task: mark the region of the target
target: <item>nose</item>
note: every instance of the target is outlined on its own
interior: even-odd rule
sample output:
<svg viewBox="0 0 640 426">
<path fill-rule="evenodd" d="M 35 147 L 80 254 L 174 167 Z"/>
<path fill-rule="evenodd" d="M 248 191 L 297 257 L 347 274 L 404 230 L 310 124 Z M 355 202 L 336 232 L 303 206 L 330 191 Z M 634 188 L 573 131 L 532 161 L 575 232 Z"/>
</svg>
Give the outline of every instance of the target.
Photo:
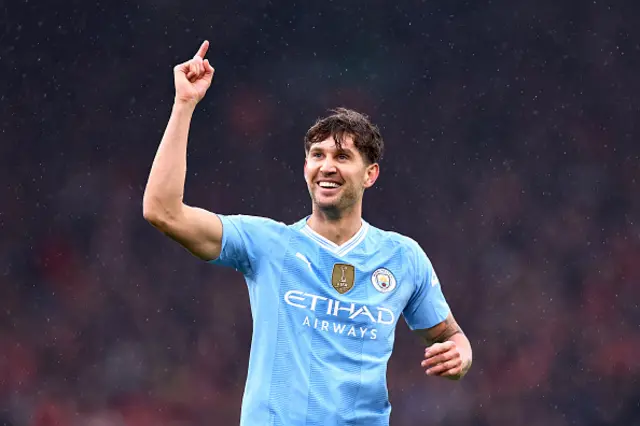
<svg viewBox="0 0 640 426">
<path fill-rule="evenodd" d="M 333 161 L 331 157 L 327 156 L 322 163 L 320 168 L 320 172 L 324 174 L 331 174 L 336 172 L 336 169 Z"/>
</svg>

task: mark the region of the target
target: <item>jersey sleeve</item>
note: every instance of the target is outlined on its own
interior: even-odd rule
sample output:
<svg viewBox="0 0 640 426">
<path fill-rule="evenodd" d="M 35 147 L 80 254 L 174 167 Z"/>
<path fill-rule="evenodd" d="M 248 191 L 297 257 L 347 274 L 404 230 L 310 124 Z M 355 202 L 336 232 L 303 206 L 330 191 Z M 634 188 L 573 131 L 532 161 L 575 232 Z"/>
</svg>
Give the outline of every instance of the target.
<svg viewBox="0 0 640 426">
<path fill-rule="evenodd" d="M 411 257 L 414 263 L 415 285 L 413 293 L 408 303 L 403 312 L 406 321 L 411 330 L 430 328 L 445 320 L 449 313 L 450 309 L 442 291 L 440 283 L 430 260 L 420 246 L 415 241 L 411 248 Z"/>
<path fill-rule="evenodd" d="M 248 276 L 253 275 L 257 269 L 260 261 L 271 252 L 286 226 L 280 223 L 266 218 L 244 215 L 218 215 L 222 223 L 223 231 L 221 252 L 218 258 L 208 262 L 213 264 L 231 267 Z"/>
</svg>

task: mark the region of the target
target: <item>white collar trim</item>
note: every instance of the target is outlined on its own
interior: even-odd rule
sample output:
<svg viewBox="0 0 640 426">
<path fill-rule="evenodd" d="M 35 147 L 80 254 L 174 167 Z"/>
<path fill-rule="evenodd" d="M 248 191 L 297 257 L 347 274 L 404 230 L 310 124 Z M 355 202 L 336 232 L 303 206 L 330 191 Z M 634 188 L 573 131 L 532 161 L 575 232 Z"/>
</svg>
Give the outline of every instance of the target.
<svg viewBox="0 0 640 426">
<path fill-rule="evenodd" d="M 369 224 L 362 219 L 362 225 L 356 234 L 343 244 L 338 245 L 318 233 L 306 224 L 300 231 L 321 246 L 337 255 L 345 255 L 352 250 L 363 241 L 369 228 Z"/>
</svg>

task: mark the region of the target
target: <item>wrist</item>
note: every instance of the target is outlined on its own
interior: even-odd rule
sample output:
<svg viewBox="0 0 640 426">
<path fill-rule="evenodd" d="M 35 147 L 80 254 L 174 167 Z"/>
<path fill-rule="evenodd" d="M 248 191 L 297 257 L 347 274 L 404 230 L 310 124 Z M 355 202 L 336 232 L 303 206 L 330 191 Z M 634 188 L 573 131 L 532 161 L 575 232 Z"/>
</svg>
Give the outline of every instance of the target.
<svg viewBox="0 0 640 426">
<path fill-rule="evenodd" d="M 198 102 L 199 101 L 193 100 L 183 100 L 176 97 L 174 100 L 173 109 L 174 111 L 179 112 L 192 113 L 195 109 Z"/>
</svg>

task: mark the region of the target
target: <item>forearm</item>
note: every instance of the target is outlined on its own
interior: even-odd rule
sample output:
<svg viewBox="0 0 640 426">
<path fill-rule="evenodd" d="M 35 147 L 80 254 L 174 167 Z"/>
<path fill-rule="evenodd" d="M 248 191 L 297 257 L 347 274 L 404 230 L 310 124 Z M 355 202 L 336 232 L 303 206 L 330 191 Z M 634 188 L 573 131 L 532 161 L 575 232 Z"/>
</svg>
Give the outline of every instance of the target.
<svg viewBox="0 0 640 426">
<path fill-rule="evenodd" d="M 472 351 L 470 343 L 467 337 L 461 332 L 459 332 L 450 336 L 447 340 L 455 343 L 459 351 L 462 364 L 462 368 L 460 374 L 450 378 L 457 380 L 463 377 L 467 373 L 471 366 L 472 362 Z"/>
<path fill-rule="evenodd" d="M 143 200 L 144 216 L 151 220 L 159 215 L 175 215 L 182 206 L 186 174 L 186 163 L 188 136 L 192 117 L 195 105 L 180 102 L 176 102 L 173 107 L 172 112 L 152 165 Z"/>
</svg>

